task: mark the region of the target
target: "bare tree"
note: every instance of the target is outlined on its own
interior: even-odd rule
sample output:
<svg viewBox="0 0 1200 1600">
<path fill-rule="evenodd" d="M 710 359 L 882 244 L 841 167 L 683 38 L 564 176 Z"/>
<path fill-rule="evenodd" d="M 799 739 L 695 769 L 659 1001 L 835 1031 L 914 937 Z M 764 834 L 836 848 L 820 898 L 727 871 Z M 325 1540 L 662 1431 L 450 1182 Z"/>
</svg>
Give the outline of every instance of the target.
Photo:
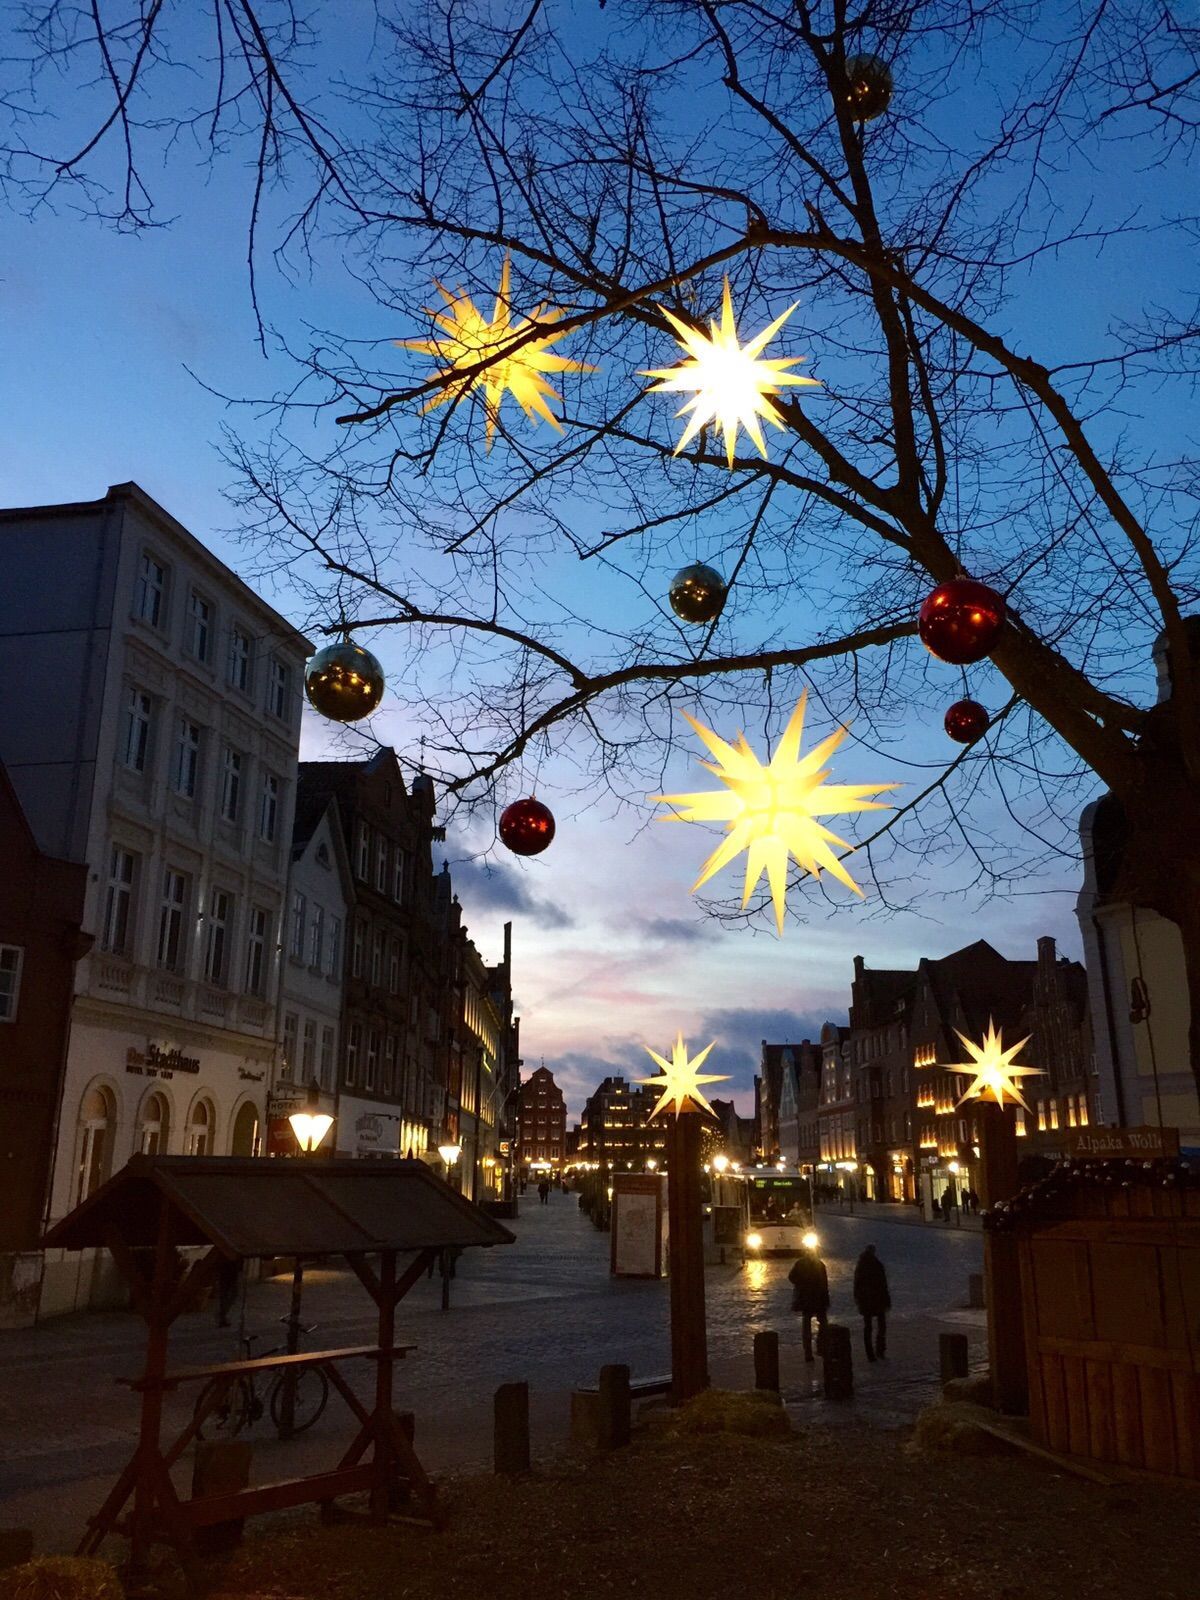
<svg viewBox="0 0 1200 1600">
<path fill-rule="evenodd" d="M 832 715 L 856 714 L 856 734 L 893 745 L 912 706 L 944 706 L 959 690 L 912 642 L 918 604 L 931 585 L 967 571 L 1005 593 L 1010 619 L 991 661 L 1007 686 L 988 740 L 925 774 L 879 837 L 901 842 L 912 879 L 925 882 L 957 850 L 988 890 L 1030 874 L 1069 842 L 1080 798 L 1097 776 L 1119 803 L 1123 841 L 1113 891 L 1181 926 L 1191 995 L 1193 1062 L 1200 1072 L 1200 842 L 1191 820 L 1200 768 L 1197 662 L 1188 614 L 1196 604 L 1197 464 L 1187 439 L 1158 437 L 1188 398 L 1200 325 L 1195 306 L 1145 283 L 1083 350 L 1036 359 L 1025 353 L 1032 305 L 1141 252 L 1147 264 L 1197 236 L 1186 173 L 1200 114 L 1200 35 L 1171 4 L 993 0 L 611 0 L 594 11 L 537 0 L 428 0 L 377 13 L 373 73 L 320 115 L 306 107 L 291 9 L 221 0 L 214 14 L 237 29 L 209 52 L 226 71 L 211 118 L 235 97 L 251 148 L 251 216 L 286 153 L 310 180 L 277 245 L 337 250 L 379 312 L 377 340 L 273 335 L 298 366 L 270 438 L 230 436 L 237 500 L 265 561 L 291 563 L 326 626 L 398 631 L 399 682 L 456 792 L 477 795 L 550 749 L 579 763 L 580 783 L 632 790 L 661 764 L 681 697 L 768 716 L 808 683 Z M 819 398 L 780 398 L 769 461 L 703 433 L 678 457 L 671 408 L 635 375 L 672 361 L 671 323 L 715 314 L 726 274 L 747 331 L 799 301 L 780 353 L 809 355 Z M 597 371 L 563 374 L 562 435 L 502 404 L 489 452 L 472 368 L 447 376 L 394 343 L 427 335 L 434 279 L 486 302 L 508 258 L 514 311 L 536 318 L 558 307 L 561 350 Z M 93 27 L 132 173 L 136 139 L 199 124 L 155 108 L 149 72 L 171 58 L 156 4 L 119 32 Z M 722 620 L 699 633 L 676 622 L 664 600 L 670 570 L 697 556 L 720 566 L 732 585 Z M 58 165 L 25 142 L 9 149 L 11 192 L 37 205 L 92 153 Z M 864 123 L 848 89 L 856 56 L 882 58 L 897 86 L 889 110 Z M 61 60 L 65 7 L 51 6 L 32 35 L 40 63 Z M 1171 698 L 1150 707 L 1146 663 L 1160 634 L 1170 656 Z M 1111 167 L 1149 173 L 1137 205 L 1103 177 Z M 1013 827 L 990 836 L 984 799 L 1007 807 Z"/>
</svg>

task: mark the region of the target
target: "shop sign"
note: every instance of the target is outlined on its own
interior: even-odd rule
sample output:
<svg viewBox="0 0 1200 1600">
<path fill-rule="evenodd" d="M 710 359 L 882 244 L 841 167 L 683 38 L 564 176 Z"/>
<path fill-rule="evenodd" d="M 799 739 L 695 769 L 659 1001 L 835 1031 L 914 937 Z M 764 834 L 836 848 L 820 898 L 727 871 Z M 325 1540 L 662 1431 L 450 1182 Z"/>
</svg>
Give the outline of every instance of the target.
<svg viewBox="0 0 1200 1600">
<path fill-rule="evenodd" d="M 355 1124 L 356 1138 L 359 1148 L 377 1149 L 383 1137 L 382 1119 L 376 1114 L 367 1113 L 359 1116 Z"/>
<path fill-rule="evenodd" d="M 176 1072 L 199 1074 L 200 1058 L 185 1056 L 179 1047 L 164 1048 L 149 1040 L 144 1052 L 132 1046 L 127 1050 L 125 1066 L 127 1072 L 149 1077 L 172 1078 Z"/>
<path fill-rule="evenodd" d="M 1178 1157 L 1180 1147 L 1179 1129 L 1151 1126 L 1128 1128 L 1087 1128 L 1068 1131 L 1066 1137 L 1066 1153 L 1070 1159 L 1114 1159 L 1131 1158 L 1150 1159 Z"/>
</svg>

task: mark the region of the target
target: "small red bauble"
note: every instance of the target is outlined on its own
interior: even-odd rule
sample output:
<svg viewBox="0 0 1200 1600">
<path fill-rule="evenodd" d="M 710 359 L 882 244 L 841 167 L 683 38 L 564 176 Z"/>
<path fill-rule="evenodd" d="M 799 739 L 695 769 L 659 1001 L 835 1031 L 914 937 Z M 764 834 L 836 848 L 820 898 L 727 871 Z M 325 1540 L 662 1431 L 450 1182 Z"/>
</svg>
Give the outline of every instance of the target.
<svg viewBox="0 0 1200 1600">
<path fill-rule="evenodd" d="M 921 607 L 918 626 L 920 636 L 927 649 L 936 657 L 951 664 L 964 665 L 976 662 L 988 655 L 996 643 L 1006 620 L 1006 607 L 1003 597 L 987 585 L 972 579 L 960 578 L 941 584 L 930 594 Z"/>
<path fill-rule="evenodd" d="M 990 716 L 982 705 L 970 699 L 963 699 L 951 705 L 945 714 L 944 725 L 946 733 L 955 741 L 964 744 L 975 743 L 990 727 Z"/>
<path fill-rule="evenodd" d="M 525 856 L 538 854 L 549 846 L 555 835 L 555 820 L 550 810 L 535 798 L 528 797 L 510 804 L 503 812 L 499 821 L 499 835 L 505 846 L 514 853 Z"/>
</svg>

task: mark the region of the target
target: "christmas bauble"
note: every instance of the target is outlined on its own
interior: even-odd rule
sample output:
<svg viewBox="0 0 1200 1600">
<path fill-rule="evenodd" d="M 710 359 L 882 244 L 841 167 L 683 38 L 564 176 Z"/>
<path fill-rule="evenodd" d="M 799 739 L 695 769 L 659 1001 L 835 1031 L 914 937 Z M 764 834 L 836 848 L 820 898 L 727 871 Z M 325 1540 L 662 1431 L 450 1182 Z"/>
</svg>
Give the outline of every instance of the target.
<svg viewBox="0 0 1200 1600">
<path fill-rule="evenodd" d="M 379 704 L 385 691 L 385 677 L 380 662 L 371 652 L 347 639 L 329 645 L 317 652 L 307 663 L 304 676 L 305 693 L 312 706 L 324 716 L 339 722 L 353 722 L 368 716 Z"/>
<path fill-rule="evenodd" d="M 845 84 L 843 98 L 854 120 L 867 122 L 882 114 L 888 108 L 893 90 L 892 73 L 884 61 L 874 55 L 858 55 L 847 60 L 845 67 Z"/>
<path fill-rule="evenodd" d="M 722 576 L 713 567 L 697 563 L 683 568 L 672 579 L 669 594 L 670 604 L 677 615 L 685 621 L 699 624 L 711 622 L 720 615 L 728 591 Z"/>
<path fill-rule="evenodd" d="M 499 821 L 499 835 L 506 848 L 519 855 L 528 856 L 537 854 L 547 848 L 554 838 L 555 822 L 551 811 L 535 798 L 528 797 L 510 804 L 503 812 Z"/>
<path fill-rule="evenodd" d="M 974 743 L 985 733 L 990 725 L 990 716 L 982 705 L 970 699 L 963 699 L 950 706 L 945 714 L 944 725 L 946 733 L 955 741 L 964 744 Z"/>
<path fill-rule="evenodd" d="M 951 664 L 964 665 L 980 661 L 994 648 L 1006 620 L 1006 606 L 1002 596 L 985 584 L 968 578 L 957 578 L 941 584 L 927 597 L 920 610 L 918 626 L 920 636 L 927 649 L 938 658 Z"/>
</svg>

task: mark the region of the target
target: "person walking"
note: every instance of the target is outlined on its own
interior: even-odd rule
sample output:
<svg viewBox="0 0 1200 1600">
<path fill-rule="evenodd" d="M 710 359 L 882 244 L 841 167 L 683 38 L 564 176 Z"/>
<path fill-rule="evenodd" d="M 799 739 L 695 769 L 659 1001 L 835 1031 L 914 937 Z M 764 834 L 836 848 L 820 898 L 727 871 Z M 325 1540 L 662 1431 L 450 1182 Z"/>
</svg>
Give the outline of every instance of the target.
<svg viewBox="0 0 1200 1600">
<path fill-rule="evenodd" d="M 865 1248 L 857 1261 L 853 1283 L 853 1298 L 863 1320 L 864 1342 L 867 1359 L 872 1362 L 886 1356 L 886 1313 L 892 1307 L 886 1271 L 873 1244 Z"/>
<path fill-rule="evenodd" d="M 814 1234 L 812 1245 L 807 1244 L 787 1275 L 792 1286 L 792 1310 L 801 1316 L 802 1343 L 805 1362 L 814 1362 L 812 1324 L 815 1317 L 818 1328 L 818 1352 L 825 1332 L 830 1298 L 826 1265 L 818 1254 L 816 1238 Z"/>
<path fill-rule="evenodd" d="M 543 1179 L 538 1183 L 538 1192 L 541 1205 L 547 1205 L 550 1191 L 550 1185 L 547 1180 Z"/>
</svg>

